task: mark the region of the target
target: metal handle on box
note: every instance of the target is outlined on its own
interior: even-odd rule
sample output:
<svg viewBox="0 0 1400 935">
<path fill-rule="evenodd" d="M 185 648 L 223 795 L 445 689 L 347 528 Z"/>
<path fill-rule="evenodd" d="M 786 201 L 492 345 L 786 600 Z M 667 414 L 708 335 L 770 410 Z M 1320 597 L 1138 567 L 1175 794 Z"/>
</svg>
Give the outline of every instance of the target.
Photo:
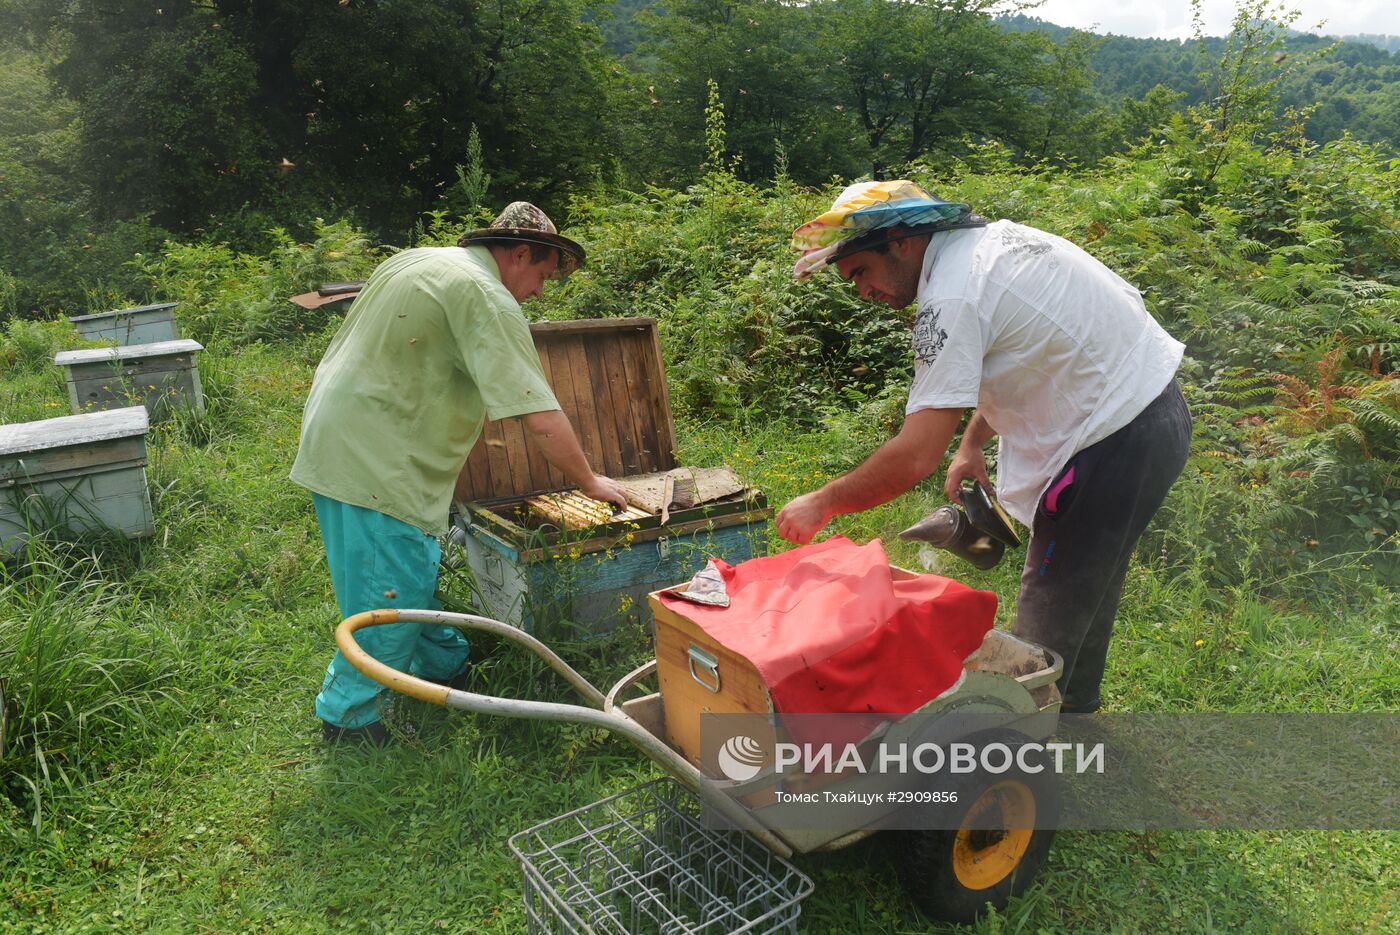
<svg viewBox="0 0 1400 935">
<path fill-rule="evenodd" d="M 503 563 L 501 557 L 493 552 L 487 552 L 484 557 L 483 568 L 484 575 L 488 582 L 498 588 L 502 588 L 504 583 Z"/>
<path fill-rule="evenodd" d="M 720 693 L 720 675 L 718 671 L 718 661 L 715 656 L 693 644 L 689 646 L 687 654 L 689 671 L 693 680 L 712 693 Z M 696 670 L 697 662 L 713 679 L 713 685 L 706 682 Z"/>
</svg>

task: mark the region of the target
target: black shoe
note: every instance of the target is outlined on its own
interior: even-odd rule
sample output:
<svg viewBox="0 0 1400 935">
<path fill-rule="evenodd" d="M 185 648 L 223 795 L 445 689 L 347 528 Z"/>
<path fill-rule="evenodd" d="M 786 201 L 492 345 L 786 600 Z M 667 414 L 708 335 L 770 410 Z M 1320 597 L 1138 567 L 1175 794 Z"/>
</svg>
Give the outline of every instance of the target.
<svg viewBox="0 0 1400 935">
<path fill-rule="evenodd" d="M 344 728 L 322 720 L 322 738 L 329 743 L 365 743 L 380 747 L 388 745 L 392 739 L 392 735 L 382 721 L 374 721 L 357 728 Z"/>
</svg>

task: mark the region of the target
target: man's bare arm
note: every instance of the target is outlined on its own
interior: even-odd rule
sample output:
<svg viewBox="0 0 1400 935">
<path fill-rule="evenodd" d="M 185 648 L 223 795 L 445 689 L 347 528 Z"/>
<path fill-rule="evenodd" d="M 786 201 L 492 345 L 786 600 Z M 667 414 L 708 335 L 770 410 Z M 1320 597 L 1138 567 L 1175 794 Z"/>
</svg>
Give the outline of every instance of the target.
<svg viewBox="0 0 1400 935">
<path fill-rule="evenodd" d="M 614 480 L 594 473 L 591 468 L 568 419 L 559 409 L 525 414 L 521 419 L 532 439 L 549 462 L 559 470 L 586 495 L 598 500 L 609 501 L 625 508 L 627 504 L 625 492 Z"/>
<path fill-rule="evenodd" d="M 886 502 L 911 489 L 937 468 L 962 415 L 963 409 L 926 409 L 907 416 L 901 431 L 878 449 L 857 468 L 817 490 L 794 499 L 783 508 L 777 519 L 778 532 L 792 542 L 807 543 L 835 515 L 862 511 Z"/>
<path fill-rule="evenodd" d="M 988 476 L 984 451 L 985 445 L 996 435 L 995 431 L 978 410 L 970 420 L 948 469 L 944 486 L 945 495 L 953 502 L 961 502 L 961 484 L 966 479 L 978 480 L 991 494 L 994 490 Z"/>
</svg>

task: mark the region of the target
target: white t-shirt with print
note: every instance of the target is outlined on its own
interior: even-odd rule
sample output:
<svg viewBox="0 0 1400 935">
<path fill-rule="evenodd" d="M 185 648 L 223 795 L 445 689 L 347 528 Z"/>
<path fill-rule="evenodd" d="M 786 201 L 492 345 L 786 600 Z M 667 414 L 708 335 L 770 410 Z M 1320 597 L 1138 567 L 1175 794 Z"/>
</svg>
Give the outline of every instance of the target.
<svg viewBox="0 0 1400 935">
<path fill-rule="evenodd" d="M 1040 497 L 1068 458 L 1128 424 L 1169 385 L 1185 349 L 1151 318 L 1137 289 L 1068 240 L 1008 221 L 998 221 L 985 227 L 935 233 L 924 257 L 913 337 L 915 372 L 906 413 L 933 408 L 976 407 L 1000 437 L 997 495 L 1011 516 L 1030 526 Z"/>
</svg>

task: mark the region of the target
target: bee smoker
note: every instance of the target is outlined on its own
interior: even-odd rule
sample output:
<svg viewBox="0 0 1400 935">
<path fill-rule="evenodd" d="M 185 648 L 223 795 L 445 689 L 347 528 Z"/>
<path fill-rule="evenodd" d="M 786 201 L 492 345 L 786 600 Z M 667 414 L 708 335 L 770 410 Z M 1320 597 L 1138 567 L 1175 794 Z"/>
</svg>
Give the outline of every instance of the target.
<svg viewBox="0 0 1400 935">
<path fill-rule="evenodd" d="M 980 569 L 990 569 L 999 563 L 1007 547 L 1019 547 L 1021 542 L 1006 513 L 978 482 L 974 481 L 971 487 L 962 487 L 962 501 L 965 509 L 952 504 L 943 506 L 899 534 L 902 539 L 924 541 L 953 553 Z"/>
</svg>

